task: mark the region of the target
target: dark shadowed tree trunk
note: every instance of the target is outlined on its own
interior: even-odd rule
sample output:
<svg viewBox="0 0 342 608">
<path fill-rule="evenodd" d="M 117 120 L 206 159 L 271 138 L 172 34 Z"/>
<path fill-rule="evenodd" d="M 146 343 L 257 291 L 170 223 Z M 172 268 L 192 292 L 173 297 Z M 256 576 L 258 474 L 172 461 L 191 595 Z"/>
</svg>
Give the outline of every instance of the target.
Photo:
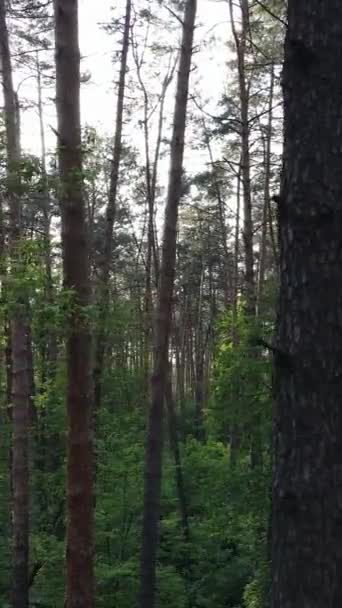
<svg viewBox="0 0 342 608">
<path fill-rule="evenodd" d="M 337 608 L 342 605 L 342 335 L 342 175 L 341 166 L 342 132 L 341 110 L 342 104 L 342 3 L 338 0 L 312 0 L 308 2 L 289 0 L 283 81 L 285 109 L 285 135 L 283 176 L 279 204 L 280 240 L 280 271 L 281 277 L 275 357 L 275 390 L 276 402 L 274 423 L 275 451 L 273 491 L 273 608 Z"/>
<path fill-rule="evenodd" d="M 175 107 L 174 112 L 169 181 L 166 206 L 158 299 L 156 313 L 155 348 L 155 360 L 151 386 L 151 405 L 149 415 L 146 449 L 144 503 L 142 550 L 141 555 L 141 571 L 140 608 L 155 608 L 156 563 L 158 542 L 158 527 L 160 512 L 160 502 L 163 436 L 163 409 L 168 371 L 168 348 L 171 325 L 171 314 L 176 258 L 176 237 L 179 202 L 182 190 L 182 175 L 187 102 L 193 45 L 193 37 L 196 13 L 196 0 L 187 0 L 184 17 L 179 69 L 177 79 Z"/>
<path fill-rule="evenodd" d="M 14 608 L 27 608 L 29 603 L 28 580 L 29 536 L 29 474 L 28 451 L 29 401 L 28 357 L 27 344 L 27 304 L 25 295 L 16 291 L 12 310 L 10 316 L 11 372 L 13 437 L 12 444 L 13 532 L 13 594 L 12 599 Z M 12 69 L 6 18 L 6 7 L 5 0 L 0 0 L 0 44 L 3 91 L 5 111 L 6 147 L 7 157 L 7 182 L 10 211 L 10 242 L 11 272 L 13 276 L 20 271 L 20 252 L 22 236 L 21 218 L 20 175 L 20 142 L 18 101 L 13 86 Z"/>
<path fill-rule="evenodd" d="M 56 98 L 58 122 L 58 145 L 60 184 L 60 199 L 62 215 L 62 227 L 64 287 L 73 294 L 68 313 L 67 344 L 67 375 L 68 448 L 67 469 L 67 517 L 66 580 L 66 608 L 94 608 L 93 546 L 93 452 L 91 419 L 93 406 L 91 353 L 91 338 L 86 308 L 89 304 L 90 298 L 88 247 L 85 219 L 85 208 L 82 193 L 82 162 L 80 112 L 80 56 L 78 38 L 78 4 L 76 0 L 55 0 L 56 78 Z"/>
</svg>

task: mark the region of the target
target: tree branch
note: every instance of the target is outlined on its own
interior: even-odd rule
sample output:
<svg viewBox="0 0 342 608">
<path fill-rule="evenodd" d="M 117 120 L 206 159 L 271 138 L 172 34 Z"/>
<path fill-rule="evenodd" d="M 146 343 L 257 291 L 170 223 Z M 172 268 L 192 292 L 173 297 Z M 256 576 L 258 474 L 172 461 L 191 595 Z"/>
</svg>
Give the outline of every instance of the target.
<svg viewBox="0 0 342 608">
<path fill-rule="evenodd" d="M 254 0 L 257 5 L 259 6 L 266 12 L 274 19 L 281 23 L 281 24 L 287 28 L 288 26 L 287 22 L 282 19 L 282 18 L 278 16 L 269 8 L 262 2 L 259 0 Z"/>
</svg>

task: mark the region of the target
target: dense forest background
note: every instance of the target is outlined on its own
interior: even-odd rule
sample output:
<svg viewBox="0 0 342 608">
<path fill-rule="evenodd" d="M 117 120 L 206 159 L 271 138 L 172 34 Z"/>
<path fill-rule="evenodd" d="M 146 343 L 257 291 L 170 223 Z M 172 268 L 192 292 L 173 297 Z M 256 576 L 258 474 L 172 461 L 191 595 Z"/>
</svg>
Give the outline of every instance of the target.
<svg viewBox="0 0 342 608">
<path fill-rule="evenodd" d="M 111 114 L 101 117 L 106 133 L 83 123 L 79 142 L 76 134 L 78 94 L 81 89 L 81 106 L 94 75 L 77 67 L 77 22 L 63 0 L 52 4 L 37 0 L 0 0 L 0 47 L 3 93 L 0 133 L 0 260 L 1 264 L 0 337 L 1 428 L 0 433 L 0 606 L 62 608 L 66 591 L 86 583 L 88 575 L 82 564 L 95 558 L 96 604 L 98 608 L 154 607 L 185 608 L 266 608 L 270 601 L 270 534 L 272 391 L 270 337 L 273 333 L 278 279 L 278 225 L 276 207 L 280 179 L 282 144 L 282 100 L 280 84 L 285 20 L 284 1 L 226 0 L 226 28 L 220 23 L 220 39 L 196 24 L 196 0 L 134 1 L 113 8 L 111 20 L 102 24 L 101 35 L 112 41 L 112 75 L 116 104 Z M 206 53 L 224 66 L 213 96 L 204 65 Z M 36 114 L 37 131 L 31 148 L 20 143 L 29 112 Z M 73 526 L 88 516 L 88 542 L 78 551 L 82 524 L 73 538 Z M 84 402 L 84 384 L 91 374 L 95 397 Z M 146 597 L 147 582 L 156 575 L 156 597 Z M 93 606 L 89 599 L 78 602 L 69 595 L 68 608 Z M 65 577 L 65 537 L 68 528 L 68 578 Z M 94 437 L 95 457 L 91 460 L 86 438 Z M 95 519 L 82 508 L 93 500 Z M 74 50 L 68 59 L 63 53 L 68 46 Z M 82 557 L 74 563 L 74 550 Z"/>
</svg>

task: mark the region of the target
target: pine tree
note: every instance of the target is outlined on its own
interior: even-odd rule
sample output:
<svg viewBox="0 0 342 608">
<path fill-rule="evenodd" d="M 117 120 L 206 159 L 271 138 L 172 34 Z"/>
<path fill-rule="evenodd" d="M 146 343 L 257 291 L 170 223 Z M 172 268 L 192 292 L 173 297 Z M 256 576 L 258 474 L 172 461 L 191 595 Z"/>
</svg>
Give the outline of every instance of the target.
<svg viewBox="0 0 342 608">
<path fill-rule="evenodd" d="M 338 63 L 342 55 L 342 6 L 339 1 L 315 0 L 309 3 L 289 0 L 283 78 L 285 122 L 284 127 L 284 162 L 278 210 L 280 229 L 280 289 L 278 309 L 277 337 L 274 349 L 276 405 L 274 423 L 275 454 L 273 488 L 273 608 L 286 608 L 340 606 L 342 601 L 341 455 L 342 445 L 342 343 L 340 331 L 342 294 L 340 276 L 342 259 L 341 238 L 342 187 L 341 156 L 342 135 L 341 130 L 342 79 Z"/>
<path fill-rule="evenodd" d="M 67 375 L 68 446 L 67 465 L 67 493 L 66 608 L 94 608 L 93 537 L 93 512 L 94 508 L 92 420 L 93 404 L 91 352 L 91 338 L 89 322 L 90 285 L 89 272 L 88 243 L 82 187 L 82 157 L 80 111 L 80 55 L 78 39 L 78 3 L 67 0 L 55 0 L 56 77 L 56 97 L 58 124 L 58 149 L 60 184 L 59 193 L 62 215 L 62 229 L 64 288 L 72 293 L 68 315 L 67 346 Z"/>
</svg>

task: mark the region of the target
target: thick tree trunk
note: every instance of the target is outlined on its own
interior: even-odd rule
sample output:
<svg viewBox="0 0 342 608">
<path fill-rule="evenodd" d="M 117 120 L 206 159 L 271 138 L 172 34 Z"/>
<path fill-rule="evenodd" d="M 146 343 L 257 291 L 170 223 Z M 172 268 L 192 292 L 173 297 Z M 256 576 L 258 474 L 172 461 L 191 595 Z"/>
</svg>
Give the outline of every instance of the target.
<svg viewBox="0 0 342 608">
<path fill-rule="evenodd" d="M 273 608 L 339 608 L 342 604 L 342 408 L 342 342 L 341 327 L 342 305 L 342 178 L 341 165 L 342 131 L 341 113 L 342 101 L 342 3 L 338 0 L 312 0 L 308 2 L 289 0 L 283 81 L 285 109 L 285 133 L 282 187 L 279 204 L 281 278 L 276 343 L 274 348 L 276 405 L 274 422 L 275 454 L 273 489 Z"/>
<path fill-rule="evenodd" d="M 106 217 L 103 254 L 99 271 L 100 280 L 99 289 L 99 307 L 100 311 L 98 336 L 96 342 L 95 354 L 94 375 L 95 399 L 94 405 L 95 415 L 96 416 L 101 404 L 102 386 L 102 374 L 105 352 L 105 339 L 106 319 L 108 306 L 109 294 L 108 287 L 109 283 L 113 246 L 113 231 L 116 212 L 120 164 L 122 151 L 122 136 L 123 118 L 127 64 L 127 59 L 130 40 L 131 14 L 131 0 L 126 0 L 126 8 L 124 28 L 122 44 L 116 115 L 116 120 L 113 153 L 108 202 L 106 212 Z"/>
<path fill-rule="evenodd" d="M 146 450 L 143 530 L 141 561 L 141 587 L 140 608 L 155 608 L 156 561 L 158 544 L 158 525 L 160 513 L 160 500 L 162 465 L 163 427 L 163 409 L 168 369 L 168 347 L 171 325 L 171 313 L 176 257 L 176 237 L 179 202 L 182 190 L 182 176 L 187 103 L 196 10 L 196 0 L 187 0 L 185 10 L 179 69 L 177 81 L 173 128 L 171 144 L 171 160 L 165 217 L 159 291 L 156 315 L 155 361 L 151 387 L 151 402 Z"/>
<path fill-rule="evenodd" d="M 58 144 L 60 183 L 60 199 L 62 214 L 62 228 L 64 287 L 73 292 L 73 300 L 68 311 L 67 364 L 68 455 L 67 462 L 67 491 L 66 608 L 94 608 L 93 545 L 93 449 L 91 420 L 93 405 L 90 327 L 87 318 L 87 307 L 90 301 L 89 265 L 84 203 L 82 193 L 82 163 L 80 109 L 80 56 L 78 38 L 78 3 L 74 0 L 55 0 L 56 80 L 56 98 L 58 122 Z"/>
<path fill-rule="evenodd" d="M 25 297 L 15 294 L 15 305 L 10 319 L 11 333 L 11 359 L 12 378 L 11 383 L 12 395 L 13 445 L 12 468 L 13 501 L 13 608 L 27 608 L 29 603 L 28 578 L 29 538 L 29 473 L 28 450 L 29 402 L 28 358 L 27 345 L 27 309 Z M 0 41 L 5 119 L 7 160 L 8 192 L 10 207 L 10 241 L 11 271 L 14 275 L 20 262 L 20 250 L 22 234 L 21 222 L 20 180 L 19 167 L 21 154 L 20 147 L 19 116 L 18 103 L 13 86 L 12 69 L 6 18 L 6 7 L 5 0 L 0 0 Z"/>
</svg>

